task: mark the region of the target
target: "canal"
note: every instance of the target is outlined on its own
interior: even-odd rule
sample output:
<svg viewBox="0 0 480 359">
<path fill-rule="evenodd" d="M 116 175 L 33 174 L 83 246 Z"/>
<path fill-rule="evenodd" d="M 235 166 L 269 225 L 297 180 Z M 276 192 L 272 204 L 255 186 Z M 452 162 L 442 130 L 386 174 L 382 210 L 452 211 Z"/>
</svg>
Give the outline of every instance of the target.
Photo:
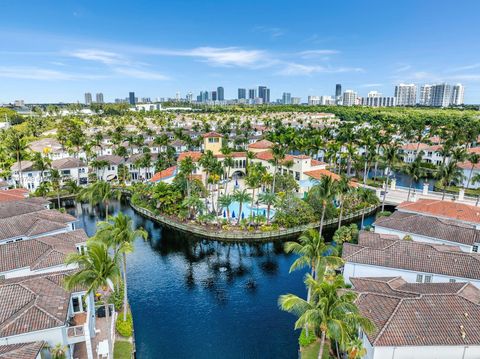
<svg viewBox="0 0 480 359">
<path fill-rule="evenodd" d="M 113 203 L 113 214 L 120 211 L 132 217 L 136 226 L 147 229 L 151 241 L 136 240 L 134 252 L 128 255 L 129 299 L 133 314 L 137 353 L 138 359 L 157 358 L 263 358 L 297 358 L 299 333 L 293 330 L 295 317 L 278 309 L 277 302 L 279 295 L 287 293 L 306 295 L 302 280 L 304 272 L 289 273 L 289 268 L 296 256 L 284 254 L 283 243 L 243 244 L 223 243 L 204 240 L 196 240 L 187 235 L 167 229 L 134 213 L 127 203 Z M 90 212 L 88 205 L 77 205 L 68 211 L 79 218 L 78 226 L 84 228 L 89 236 L 94 235 L 96 223 L 94 214 Z M 372 224 L 372 216 L 366 219 L 365 224 Z M 326 238 L 331 237 L 333 230 L 326 231 Z"/>
</svg>

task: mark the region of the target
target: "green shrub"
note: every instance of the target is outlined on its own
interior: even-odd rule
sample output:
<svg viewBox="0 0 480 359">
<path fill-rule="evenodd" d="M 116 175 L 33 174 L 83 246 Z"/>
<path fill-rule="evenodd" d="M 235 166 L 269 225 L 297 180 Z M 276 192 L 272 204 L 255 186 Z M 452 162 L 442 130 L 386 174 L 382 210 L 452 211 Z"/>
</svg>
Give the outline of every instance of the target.
<svg viewBox="0 0 480 359">
<path fill-rule="evenodd" d="M 387 217 L 391 215 L 392 213 L 388 211 L 381 211 L 376 214 L 376 219 L 380 218 L 381 217 Z"/>
<path fill-rule="evenodd" d="M 132 345 L 130 342 L 126 341 L 116 341 L 114 347 L 114 351 L 113 355 L 114 359 L 130 359 L 132 356 Z"/>
<path fill-rule="evenodd" d="M 316 337 L 313 330 L 309 330 L 308 338 L 306 335 L 305 330 L 306 329 L 302 329 L 299 339 L 299 343 L 301 347 L 307 346 L 316 341 L 317 338 Z"/>
<path fill-rule="evenodd" d="M 133 331 L 133 322 L 132 317 L 130 312 L 128 312 L 127 315 L 126 321 L 123 321 L 123 313 L 119 313 L 116 323 L 116 329 L 119 334 L 124 337 L 129 337 L 132 335 Z"/>
</svg>

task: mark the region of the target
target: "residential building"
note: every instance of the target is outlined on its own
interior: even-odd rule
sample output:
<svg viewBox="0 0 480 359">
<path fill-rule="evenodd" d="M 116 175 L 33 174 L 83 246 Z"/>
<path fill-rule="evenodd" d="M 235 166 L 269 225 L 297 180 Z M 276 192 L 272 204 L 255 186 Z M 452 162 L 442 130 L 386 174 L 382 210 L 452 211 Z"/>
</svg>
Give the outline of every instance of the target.
<svg viewBox="0 0 480 359">
<path fill-rule="evenodd" d="M 85 93 L 84 98 L 85 96 L 85 104 L 87 105 L 91 105 L 92 103 L 92 94 L 90 93 Z"/>
<path fill-rule="evenodd" d="M 352 90 L 346 90 L 343 94 L 343 100 L 342 102 L 344 106 L 351 106 L 355 105 L 357 98 L 357 93 Z"/>
<path fill-rule="evenodd" d="M 448 245 L 441 245 L 408 240 L 392 235 L 361 231 L 358 240 L 358 244 L 344 243 L 342 257 L 345 261 L 343 273 L 346 282 L 351 284 L 350 277 L 395 277 L 400 276 L 409 283 L 433 283 L 470 282 L 478 288 L 480 287 L 480 254 L 463 252 L 459 247 Z"/>
<path fill-rule="evenodd" d="M 96 157 L 95 162 L 91 166 L 93 167 L 95 175 L 96 175 L 97 179 L 104 181 L 109 181 L 118 178 L 118 167 L 123 164 L 125 164 L 124 158 L 116 155 L 102 155 Z"/>
<path fill-rule="evenodd" d="M 242 99 L 246 99 L 246 89 L 244 88 L 239 88 L 238 91 L 238 99 L 240 100 Z"/>
<path fill-rule="evenodd" d="M 208 132 L 210 133 L 206 133 L 203 135 L 204 141 L 204 151 L 212 151 L 214 155 L 217 155 L 221 153 L 223 135 L 220 134 L 215 132 Z"/>
<path fill-rule="evenodd" d="M 135 105 L 137 101 L 136 100 L 135 93 L 133 92 L 129 92 L 129 104 L 133 106 Z"/>
<path fill-rule="evenodd" d="M 193 100 L 193 96 L 192 92 L 188 92 L 186 96 L 186 102 L 191 103 Z"/>
<path fill-rule="evenodd" d="M 393 97 L 385 97 L 380 93 L 376 91 L 372 91 L 368 93 L 367 97 L 363 98 L 362 99 L 362 103 L 360 103 L 364 106 L 375 107 L 391 107 L 395 106 L 395 98 Z"/>
<path fill-rule="evenodd" d="M 96 96 L 96 103 L 103 104 L 104 102 L 104 98 L 103 93 L 97 93 Z"/>
<path fill-rule="evenodd" d="M 248 99 L 253 100 L 257 97 L 257 90 L 255 89 L 249 89 L 248 92 Z"/>
<path fill-rule="evenodd" d="M 219 101 L 223 101 L 225 100 L 224 93 L 224 88 L 220 86 L 221 87 L 217 87 L 217 100 Z"/>
<path fill-rule="evenodd" d="M 308 101 L 307 99 L 308 105 L 312 106 L 315 105 L 320 105 L 320 96 L 308 96 Z"/>
<path fill-rule="evenodd" d="M 451 104 L 452 98 L 452 88 L 449 84 L 443 83 L 441 84 L 436 84 L 432 86 L 431 95 L 431 106 L 436 107 L 447 107 Z"/>
<path fill-rule="evenodd" d="M 480 291 L 470 283 L 409 283 L 400 277 L 392 277 L 366 278 L 357 277 L 351 278 L 352 290 L 357 293 L 356 305 L 363 316 L 371 320 L 376 328 L 371 332 L 359 334 L 366 352 L 365 359 L 382 359 L 386 358 L 405 359 L 420 359 L 424 358 L 447 359 L 456 358 L 471 359 L 480 357 L 480 335 L 477 329 L 480 313 Z"/>
<path fill-rule="evenodd" d="M 286 93 L 285 91 L 282 95 L 282 102 L 284 105 L 288 105 L 292 104 L 291 93 Z"/>
<path fill-rule="evenodd" d="M 24 359 L 42 359 L 46 350 L 46 343 L 43 341 L 38 341 L 34 342 L 24 343 L 5 345 L 0 345 L 0 351 L 2 358 L 7 359 L 21 358 Z"/>
<path fill-rule="evenodd" d="M 421 86 L 419 102 L 420 105 L 425 106 L 431 106 L 432 102 L 432 98 L 431 100 L 432 94 L 432 85 L 428 84 L 425 84 Z"/>
<path fill-rule="evenodd" d="M 210 95 L 210 96 L 211 101 L 215 101 L 219 100 L 217 98 L 217 91 L 212 91 Z"/>
<path fill-rule="evenodd" d="M 291 100 L 291 104 L 294 105 L 299 105 L 301 102 L 301 98 L 299 97 L 292 97 Z"/>
<path fill-rule="evenodd" d="M 464 86 L 461 84 L 457 84 L 453 86 L 452 91 L 452 96 L 451 103 L 454 105 L 463 105 L 464 103 Z"/>
<path fill-rule="evenodd" d="M 25 105 L 25 104 L 24 100 L 15 100 L 14 102 L 14 106 L 17 107 L 24 107 Z"/>
<path fill-rule="evenodd" d="M 263 104 L 267 104 L 270 103 L 270 89 L 265 86 L 259 86 L 258 89 L 258 97 L 262 99 L 263 100 Z"/>
<path fill-rule="evenodd" d="M 396 106 L 416 106 L 416 98 L 417 86 L 414 84 L 400 84 L 395 86 L 395 92 L 394 94 Z"/>
</svg>

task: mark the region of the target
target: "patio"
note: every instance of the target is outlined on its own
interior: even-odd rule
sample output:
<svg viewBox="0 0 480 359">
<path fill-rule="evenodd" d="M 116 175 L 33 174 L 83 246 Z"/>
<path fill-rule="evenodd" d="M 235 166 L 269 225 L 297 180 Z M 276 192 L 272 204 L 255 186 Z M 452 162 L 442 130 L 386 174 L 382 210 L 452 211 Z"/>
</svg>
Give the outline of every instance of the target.
<svg viewBox="0 0 480 359">
<path fill-rule="evenodd" d="M 104 340 L 106 340 L 108 335 L 108 331 L 107 322 L 105 317 L 101 318 L 96 317 L 96 328 L 97 332 L 94 338 L 91 338 L 92 348 L 93 354 L 93 358 L 97 359 L 97 348 L 98 344 Z M 86 345 L 84 341 L 79 343 L 75 344 L 73 358 L 76 359 L 88 359 Z M 74 319 L 77 320 L 77 314 Z M 80 320 L 82 319 L 78 318 Z"/>
</svg>

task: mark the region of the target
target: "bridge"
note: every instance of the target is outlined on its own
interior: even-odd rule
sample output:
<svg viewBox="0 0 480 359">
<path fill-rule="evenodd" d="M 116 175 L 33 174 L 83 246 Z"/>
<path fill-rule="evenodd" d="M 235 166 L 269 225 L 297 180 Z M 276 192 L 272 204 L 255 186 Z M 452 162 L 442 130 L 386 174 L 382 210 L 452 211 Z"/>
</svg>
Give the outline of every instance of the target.
<svg viewBox="0 0 480 359">
<path fill-rule="evenodd" d="M 405 187 L 396 186 L 395 180 L 392 180 L 387 192 L 385 203 L 389 205 L 397 205 L 407 200 L 409 188 Z M 442 200 L 442 192 L 429 191 L 428 184 L 425 184 L 422 189 L 412 188 L 410 192 L 410 201 L 416 201 L 420 199 L 427 199 Z M 478 201 L 477 197 L 466 196 L 463 189 L 460 189 L 459 194 L 446 193 L 444 199 L 458 202 L 464 204 L 476 206 Z M 375 190 L 377 195 L 382 202 L 383 199 L 383 188 L 371 188 Z"/>
</svg>

